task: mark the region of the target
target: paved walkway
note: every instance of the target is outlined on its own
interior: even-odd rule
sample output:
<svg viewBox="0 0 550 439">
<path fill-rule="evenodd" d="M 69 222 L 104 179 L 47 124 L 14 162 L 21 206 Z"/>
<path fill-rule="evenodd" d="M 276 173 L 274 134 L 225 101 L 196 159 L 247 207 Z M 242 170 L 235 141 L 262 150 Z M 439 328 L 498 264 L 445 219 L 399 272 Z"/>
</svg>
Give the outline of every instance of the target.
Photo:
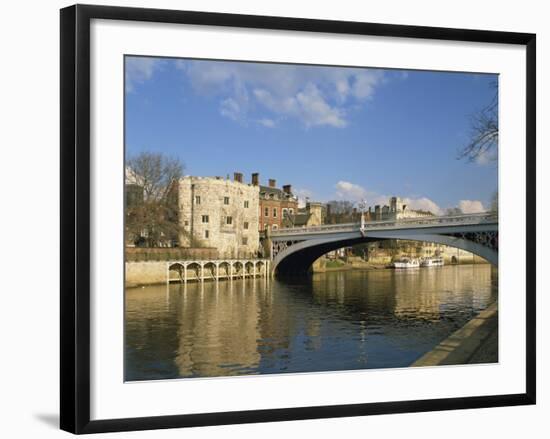
<svg viewBox="0 0 550 439">
<path fill-rule="evenodd" d="M 431 351 L 427 353 L 410 366 L 422 366 L 445 365 L 490 363 L 498 362 L 498 302 L 495 302 L 464 326 L 442 342 Z"/>
</svg>

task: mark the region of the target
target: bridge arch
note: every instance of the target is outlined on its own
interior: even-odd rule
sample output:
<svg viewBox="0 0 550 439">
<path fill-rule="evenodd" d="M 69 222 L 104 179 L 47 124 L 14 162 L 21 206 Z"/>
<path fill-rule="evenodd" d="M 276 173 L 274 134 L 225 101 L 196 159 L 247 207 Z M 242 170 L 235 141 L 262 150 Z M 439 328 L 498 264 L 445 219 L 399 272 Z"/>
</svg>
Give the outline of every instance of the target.
<svg viewBox="0 0 550 439">
<path fill-rule="evenodd" d="M 272 269 L 273 273 L 282 275 L 297 274 L 306 274 L 316 259 L 329 252 L 344 247 L 392 239 L 407 240 L 437 243 L 468 251 L 485 259 L 493 265 L 498 267 L 498 252 L 485 245 L 463 238 L 450 235 L 421 233 L 415 234 L 404 234 L 393 232 L 382 232 L 370 233 L 365 236 L 352 232 L 331 238 L 319 238 L 303 240 L 286 246 L 273 258 Z"/>
</svg>

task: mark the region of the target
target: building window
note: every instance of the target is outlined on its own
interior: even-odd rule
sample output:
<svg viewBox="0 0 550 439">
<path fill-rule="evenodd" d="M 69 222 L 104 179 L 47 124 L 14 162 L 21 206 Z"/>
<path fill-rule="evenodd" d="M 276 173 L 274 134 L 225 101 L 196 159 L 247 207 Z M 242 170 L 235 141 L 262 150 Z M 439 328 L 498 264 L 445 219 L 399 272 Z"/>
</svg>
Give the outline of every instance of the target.
<svg viewBox="0 0 550 439">
<path fill-rule="evenodd" d="M 184 223 L 185 226 L 188 226 L 189 225 L 189 221 L 187 220 L 185 220 Z"/>
<path fill-rule="evenodd" d="M 269 196 L 270 199 L 274 199 L 274 195 L 272 192 Z"/>
<path fill-rule="evenodd" d="M 229 197 L 224 197 L 224 205 L 229 205 Z"/>
<path fill-rule="evenodd" d="M 277 208 L 273 208 L 273 217 L 276 218 L 277 216 Z"/>
<path fill-rule="evenodd" d="M 209 221 L 209 216 L 207 215 L 202 215 L 202 223 L 208 223 Z"/>
<path fill-rule="evenodd" d="M 244 228 L 246 231 L 249 227 L 249 223 L 248 222 L 244 222 Z"/>
<path fill-rule="evenodd" d="M 293 215 L 294 212 L 292 208 L 289 209 L 289 214 L 292 215 Z"/>
<path fill-rule="evenodd" d="M 264 210 L 264 213 L 265 217 L 269 217 L 269 209 L 267 206 Z"/>
<path fill-rule="evenodd" d="M 227 216 L 226 219 L 226 224 L 228 225 L 232 225 L 232 218 L 231 216 Z"/>
<path fill-rule="evenodd" d="M 282 211 L 282 216 L 284 217 L 288 214 L 288 210 L 287 208 L 283 208 Z"/>
<path fill-rule="evenodd" d="M 247 245 L 248 241 L 248 238 L 247 237 L 243 237 L 242 240 L 242 245 Z"/>
<path fill-rule="evenodd" d="M 209 230 L 205 230 L 204 236 L 207 240 L 209 237 Z"/>
<path fill-rule="evenodd" d="M 244 201 L 244 208 L 248 208 L 249 206 L 249 201 L 247 200 L 248 201 Z"/>
<path fill-rule="evenodd" d="M 197 204 L 197 205 L 201 203 L 201 197 L 199 196 L 195 196 L 195 204 Z"/>
</svg>

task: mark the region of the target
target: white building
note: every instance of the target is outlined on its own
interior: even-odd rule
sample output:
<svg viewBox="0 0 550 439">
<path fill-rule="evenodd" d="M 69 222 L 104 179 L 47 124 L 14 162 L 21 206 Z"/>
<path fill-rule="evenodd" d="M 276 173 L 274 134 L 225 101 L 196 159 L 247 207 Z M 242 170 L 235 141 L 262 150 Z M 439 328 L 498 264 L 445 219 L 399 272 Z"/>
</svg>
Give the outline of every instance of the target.
<svg viewBox="0 0 550 439">
<path fill-rule="evenodd" d="M 421 217 L 434 216 L 433 212 L 409 209 L 407 205 L 403 203 L 402 198 L 393 196 L 389 199 L 389 205 L 382 206 L 378 205 L 374 206 L 374 211 L 369 206 L 369 212 L 368 210 L 370 220 L 379 221 Z"/>
<path fill-rule="evenodd" d="M 180 179 L 178 196 L 179 204 L 179 218 L 182 231 L 180 239 L 180 245 L 186 247 L 193 247 L 200 246 L 217 248 L 220 256 L 224 258 L 256 257 L 259 249 L 259 187 L 251 184 L 242 183 L 242 174 L 235 172 L 233 181 L 219 177 L 199 177 L 187 176 Z"/>
</svg>

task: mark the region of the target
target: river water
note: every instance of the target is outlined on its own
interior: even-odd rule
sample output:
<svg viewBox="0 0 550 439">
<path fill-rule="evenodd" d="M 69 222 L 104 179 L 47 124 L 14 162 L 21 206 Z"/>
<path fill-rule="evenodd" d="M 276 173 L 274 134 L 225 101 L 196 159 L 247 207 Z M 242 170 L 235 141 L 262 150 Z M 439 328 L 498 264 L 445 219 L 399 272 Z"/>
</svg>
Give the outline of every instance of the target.
<svg viewBox="0 0 550 439">
<path fill-rule="evenodd" d="M 408 366 L 464 324 L 496 299 L 498 290 L 495 270 L 489 264 L 422 268 L 406 270 L 345 271 L 316 274 L 309 278 L 291 281 L 257 279 L 196 283 L 186 285 L 154 286 L 127 289 L 125 299 L 125 377 L 127 381 L 177 378 L 296 372 L 329 371 Z"/>
</svg>

